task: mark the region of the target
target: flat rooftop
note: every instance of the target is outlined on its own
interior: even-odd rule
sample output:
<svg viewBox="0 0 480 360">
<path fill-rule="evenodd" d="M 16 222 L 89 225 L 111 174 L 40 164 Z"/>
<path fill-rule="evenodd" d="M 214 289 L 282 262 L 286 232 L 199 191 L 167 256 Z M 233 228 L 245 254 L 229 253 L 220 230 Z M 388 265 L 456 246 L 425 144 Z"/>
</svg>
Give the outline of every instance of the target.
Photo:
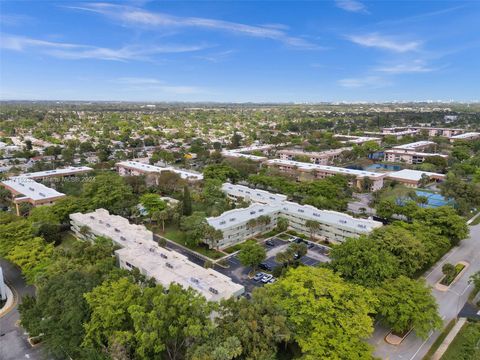
<svg viewBox="0 0 480 360">
<path fill-rule="evenodd" d="M 175 251 L 160 247 L 153 239 L 153 233 L 142 225 L 130 224 L 127 219 L 116 215 L 111 215 L 106 209 L 98 209 L 93 212 L 87 213 L 75 213 L 70 215 L 70 219 L 77 225 L 89 227 L 92 233 L 109 238 L 122 248 L 116 251 L 121 258 L 138 268 L 143 273 L 156 279 L 156 281 L 167 287 L 173 282 L 186 287 L 190 287 L 198 291 L 209 300 L 215 301 L 235 295 L 240 295 L 244 290 L 243 286 L 235 283 L 228 277 L 212 269 L 207 269 L 192 262 L 185 256 Z"/>
<path fill-rule="evenodd" d="M 247 198 L 252 201 L 268 204 L 285 201 L 287 200 L 287 196 L 282 194 L 277 194 L 269 192 L 264 190 L 258 189 L 253 189 L 249 187 L 241 185 L 228 183 L 224 183 L 222 186 L 222 190 L 227 193 L 231 195 L 240 197 Z"/>
<path fill-rule="evenodd" d="M 31 179 L 25 178 L 23 176 L 11 178 L 2 182 L 3 185 L 24 196 L 17 198 L 18 200 L 27 199 L 31 199 L 37 201 L 52 199 L 62 197 L 66 195 L 59 192 L 54 189 L 48 187 Z"/>
<path fill-rule="evenodd" d="M 272 193 L 262 190 L 252 189 L 254 188 L 242 187 L 250 190 L 251 194 L 260 191 L 268 195 L 264 196 L 265 200 L 273 199 L 265 204 L 255 203 L 251 205 L 247 208 L 243 208 L 230 210 L 217 217 L 206 218 L 210 225 L 218 229 L 223 229 L 231 227 L 233 225 L 244 223 L 251 219 L 257 218 L 262 215 L 267 215 L 271 216 L 283 213 L 291 215 L 299 214 L 303 218 L 314 220 L 327 224 L 338 226 L 349 229 L 353 229 L 357 232 L 368 232 L 375 228 L 382 226 L 381 222 L 365 219 L 358 219 L 344 213 L 327 210 L 321 210 L 310 205 L 303 205 L 293 202 L 287 201 L 285 195 Z M 222 190 L 229 194 L 238 194 L 238 185 L 233 185 L 229 183 L 223 183 Z M 278 202 L 278 197 L 286 199 Z"/>
<path fill-rule="evenodd" d="M 436 156 L 446 158 L 448 158 L 448 155 L 436 153 L 431 153 L 419 152 L 411 151 L 406 149 L 402 149 L 394 148 L 393 149 L 385 150 L 385 153 L 394 153 L 399 154 L 416 156 L 431 157 Z"/>
<path fill-rule="evenodd" d="M 171 167 L 161 167 L 140 162 L 136 161 L 123 161 L 118 163 L 115 165 L 130 168 L 140 171 L 154 173 L 160 173 L 163 171 L 169 171 L 174 172 L 180 175 L 182 179 L 195 180 L 203 180 L 203 175 L 199 173 L 188 170 Z"/>
<path fill-rule="evenodd" d="M 300 149 L 284 149 L 277 152 L 279 153 L 297 155 L 303 155 L 311 157 L 326 157 L 338 155 L 345 151 L 352 150 L 352 148 L 350 147 L 341 147 L 343 148 L 333 149 L 322 151 L 311 152 Z"/>
<path fill-rule="evenodd" d="M 465 139 L 475 137 L 480 137 L 480 133 L 478 132 L 468 132 L 466 133 L 460 134 L 451 136 L 450 139 Z"/>
<path fill-rule="evenodd" d="M 425 175 L 429 177 L 430 178 L 437 178 L 441 179 L 446 177 L 445 176 L 444 174 L 414 170 L 406 169 L 405 169 L 395 172 L 388 173 L 388 177 L 391 178 L 404 180 L 419 181 L 420 181 L 423 175 Z"/>
<path fill-rule="evenodd" d="M 267 157 L 254 155 L 250 154 L 246 154 L 238 152 L 228 151 L 230 150 L 224 150 L 223 152 L 222 150 L 222 155 L 227 157 L 244 158 L 250 159 L 254 161 L 263 161 L 268 159 Z"/>
<path fill-rule="evenodd" d="M 239 295 L 244 292 L 244 286 L 232 282 L 230 278 L 212 269 L 207 269 L 190 261 L 183 255 L 174 251 L 163 248 L 153 242 L 142 246 L 138 246 L 120 249 L 115 252 L 121 259 L 128 262 L 139 269 L 141 272 L 153 277 L 161 284 L 167 288 L 173 283 L 178 284 L 185 288 L 191 288 L 197 291 L 201 294 L 209 301 L 217 301 Z"/>
<path fill-rule="evenodd" d="M 84 166 L 78 167 L 70 167 L 58 169 L 42 171 L 30 173 L 25 173 L 18 176 L 21 177 L 32 179 L 60 176 L 65 176 L 89 172 L 93 170 L 92 168 Z"/>
<path fill-rule="evenodd" d="M 279 211 L 279 207 L 266 204 L 255 203 L 246 208 L 242 208 L 234 209 L 227 211 L 216 217 L 210 217 L 206 219 L 209 224 L 217 229 L 223 230 L 229 228 L 234 224 L 238 224 L 246 222 L 252 219 L 255 219 L 262 215 L 272 216 L 274 213 Z"/>
<path fill-rule="evenodd" d="M 433 145 L 435 145 L 435 142 L 429 141 L 418 141 L 416 142 L 411 143 L 395 146 L 394 145 L 393 149 L 414 150 L 418 148 L 425 147 Z"/>
<path fill-rule="evenodd" d="M 292 160 L 276 159 L 272 159 L 267 161 L 268 164 L 274 165 L 278 165 L 293 166 L 299 169 L 307 171 L 311 171 L 315 170 L 333 173 L 345 175 L 352 175 L 360 177 L 381 178 L 385 175 L 381 173 L 372 172 L 361 170 L 351 169 L 332 166 L 300 162 Z"/>
</svg>

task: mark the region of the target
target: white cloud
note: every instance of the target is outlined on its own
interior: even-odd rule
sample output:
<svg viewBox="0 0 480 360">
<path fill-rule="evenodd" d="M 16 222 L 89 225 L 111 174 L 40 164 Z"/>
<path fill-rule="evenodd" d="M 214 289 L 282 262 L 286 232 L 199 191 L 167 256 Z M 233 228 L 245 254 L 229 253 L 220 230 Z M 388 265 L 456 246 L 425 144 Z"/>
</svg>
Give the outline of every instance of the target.
<svg viewBox="0 0 480 360">
<path fill-rule="evenodd" d="M 170 94 L 181 95 L 194 94 L 205 93 L 204 89 L 199 87 L 186 85 L 172 85 L 160 80 L 155 78 L 135 77 L 122 77 L 111 81 L 125 86 L 119 90 L 121 91 L 134 92 L 143 92 L 147 91 L 153 94 L 157 92 Z"/>
<path fill-rule="evenodd" d="M 335 2 L 337 7 L 346 11 L 353 12 L 364 13 L 368 13 L 366 6 L 362 3 L 358 1 L 354 0 L 336 0 Z"/>
<path fill-rule="evenodd" d="M 385 87 L 391 85 L 391 82 L 384 78 L 377 76 L 364 76 L 366 77 L 352 78 L 347 78 L 339 80 L 338 82 L 342 87 L 349 88 L 379 88 Z"/>
<path fill-rule="evenodd" d="M 438 70 L 427 66 L 425 62 L 421 60 L 416 60 L 410 63 L 403 63 L 388 65 L 380 66 L 375 69 L 376 71 L 391 74 L 397 74 L 418 73 L 425 73 L 430 72 Z"/>
<path fill-rule="evenodd" d="M 352 42 L 365 47 L 369 47 L 378 48 L 382 49 L 396 52 L 401 53 L 418 50 L 422 43 L 419 41 L 403 41 L 389 37 L 386 37 L 376 33 L 370 33 L 372 34 L 358 35 L 351 35 L 346 37 Z"/>
<path fill-rule="evenodd" d="M 0 48 L 18 51 L 25 51 L 30 50 L 37 51 L 44 54 L 59 58 L 76 60 L 81 59 L 94 59 L 120 61 L 137 60 L 148 60 L 151 55 L 166 53 L 172 53 L 193 52 L 209 47 L 205 45 L 170 45 L 158 46 L 138 45 L 124 46 L 120 48 L 109 48 L 78 44 L 58 42 L 47 41 L 21 36 L 2 34 L 0 36 Z"/>
<path fill-rule="evenodd" d="M 300 37 L 290 36 L 281 25 L 277 24 L 273 27 L 271 25 L 257 26 L 214 19 L 195 17 L 182 17 L 170 15 L 165 13 L 151 12 L 140 8 L 106 3 L 90 3 L 77 7 L 69 7 L 69 8 L 88 11 L 98 13 L 120 21 L 130 25 L 151 28 L 170 28 L 191 27 L 230 32 L 247 36 L 274 40 L 279 41 L 291 47 L 306 49 L 319 49 L 320 47 Z"/>
</svg>

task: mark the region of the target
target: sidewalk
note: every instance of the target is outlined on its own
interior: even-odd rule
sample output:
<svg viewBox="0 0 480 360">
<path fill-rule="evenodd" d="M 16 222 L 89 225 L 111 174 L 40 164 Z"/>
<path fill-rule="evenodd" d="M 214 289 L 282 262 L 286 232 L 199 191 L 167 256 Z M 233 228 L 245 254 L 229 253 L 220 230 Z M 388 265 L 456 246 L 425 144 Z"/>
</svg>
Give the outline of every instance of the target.
<svg viewBox="0 0 480 360">
<path fill-rule="evenodd" d="M 446 351 L 451 343 L 454 339 L 460 330 L 466 322 L 467 318 L 460 318 L 439 347 L 432 357 L 431 360 L 440 360 L 443 355 Z"/>
</svg>

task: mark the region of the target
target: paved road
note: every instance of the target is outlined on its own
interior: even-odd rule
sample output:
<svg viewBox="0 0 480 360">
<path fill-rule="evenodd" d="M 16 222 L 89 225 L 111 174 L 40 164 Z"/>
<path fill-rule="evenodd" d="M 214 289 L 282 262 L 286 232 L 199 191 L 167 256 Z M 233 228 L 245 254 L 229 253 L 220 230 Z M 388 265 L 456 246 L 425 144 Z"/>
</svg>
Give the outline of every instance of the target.
<svg viewBox="0 0 480 360">
<path fill-rule="evenodd" d="M 37 359 L 44 359 L 40 346 L 32 348 L 27 341 L 27 337 L 22 328 L 18 326 L 19 315 L 17 307 L 18 302 L 11 310 L 0 318 L 0 360 Z M 9 262 L 0 258 L 0 264 L 2 267 L 5 279 L 9 286 L 16 295 L 17 299 L 16 301 L 21 302 L 21 298 L 26 295 L 34 295 L 35 291 L 34 287 L 26 285 L 18 268 Z"/>
<path fill-rule="evenodd" d="M 432 286 L 441 279 L 443 275 L 441 270 L 443 263 L 448 262 L 454 264 L 462 260 L 470 263 L 469 267 L 456 283 L 446 292 L 442 292 L 432 288 L 432 292 L 439 306 L 439 311 L 445 325 L 455 318 L 466 302 L 469 294 L 473 288 L 468 284 L 469 277 L 474 273 L 480 270 L 480 225 L 470 226 L 470 237 L 461 242 L 460 246 L 453 249 L 448 253 L 432 268 L 425 275 L 428 284 Z M 383 340 L 389 330 L 377 325 L 371 342 L 376 348 L 375 355 L 383 359 L 394 360 L 421 360 L 442 331 L 437 331 L 430 334 L 430 337 L 426 340 L 419 339 L 413 332 L 397 347 L 389 345 Z"/>
</svg>

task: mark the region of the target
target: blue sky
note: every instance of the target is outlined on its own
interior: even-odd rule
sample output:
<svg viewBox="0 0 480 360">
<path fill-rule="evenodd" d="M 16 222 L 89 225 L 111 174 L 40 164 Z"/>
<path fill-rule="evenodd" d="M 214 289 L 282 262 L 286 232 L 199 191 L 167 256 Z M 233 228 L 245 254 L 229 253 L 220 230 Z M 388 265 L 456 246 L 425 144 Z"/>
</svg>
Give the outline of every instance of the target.
<svg viewBox="0 0 480 360">
<path fill-rule="evenodd" d="M 358 1 L 354 0 L 310 1 L 189 1 L 163 1 L 79 2 L 71 1 L 0 1 L 0 98 L 5 99 L 172 101 L 267 102 L 283 102 L 434 100 L 479 101 L 480 95 L 480 1 Z"/>
</svg>

